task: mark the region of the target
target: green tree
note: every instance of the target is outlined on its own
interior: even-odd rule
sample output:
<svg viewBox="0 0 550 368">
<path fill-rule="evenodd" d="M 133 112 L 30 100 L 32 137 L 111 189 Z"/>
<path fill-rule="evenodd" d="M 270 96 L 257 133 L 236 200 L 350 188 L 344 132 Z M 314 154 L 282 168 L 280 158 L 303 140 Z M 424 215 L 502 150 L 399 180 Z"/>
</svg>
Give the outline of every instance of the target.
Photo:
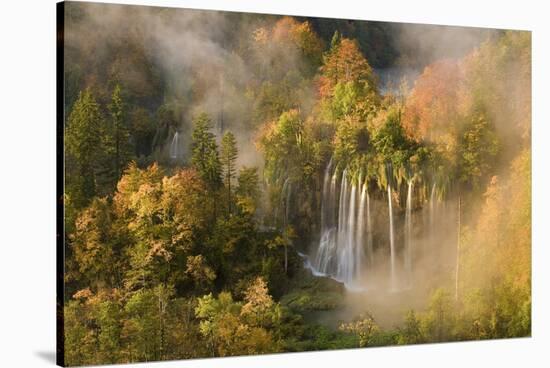
<svg viewBox="0 0 550 368">
<path fill-rule="evenodd" d="M 110 103 L 108 107 L 110 118 L 109 133 L 107 139 L 108 144 L 106 148 L 107 152 L 112 156 L 112 162 L 114 162 L 115 178 L 115 183 L 119 180 L 126 165 L 133 157 L 134 148 L 131 142 L 131 138 L 130 131 L 127 119 L 126 107 L 122 95 L 122 91 L 120 85 L 116 84 L 113 90 Z"/>
<path fill-rule="evenodd" d="M 271 333 L 266 329 L 251 323 L 248 319 L 248 312 L 243 313 L 243 305 L 233 300 L 231 293 L 225 292 L 221 292 L 216 299 L 211 293 L 198 299 L 198 305 L 195 310 L 196 317 L 200 320 L 200 330 L 202 335 L 207 339 L 210 351 L 212 356 L 225 356 L 249 354 L 257 354 L 275 352 L 279 351 L 279 343 L 275 341 Z M 258 308 L 262 311 L 265 304 L 271 306 L 271 299 L 261 298 L 252 298 L 262 304 L 260 305 L 255 305 L 253 309 Z M 247 305 L 252 302 L 248 301 Z"/>
<path fill-rule="evenodd" d="M 211 191 L 215 191 L 219 189 L 222 183 L 221 174 L 221 165 L 219 157 L 218 150 L 214 135 L 211 131 L 211 121 L 206 113 L 201 113 L 196 118 L 194 122 L 194 129 L 192 133 L 192 163 Z"/>
<path fill-rule="evenodd" d="M 119 357 L 122 349 L 121 340 L 121 335 L 123 315 L 120 304 L 115 300 L 106 299 L 108 300 L 100 301 L 97 307 L 97 321 L 99 329 L 98 340 L 101 360 L 98 362 L 114 364 L 119 362 Z"/>
<path fill-rule="evenodd" d="M 242 167 L 239 172 L 239 174 L 237 179 L 238 185 L 236 189 L 237 203 L 240 210 L 252 214 L 255 212 L 258 207 L 260 198 L 258 170 L 254 167 Z"/>
<path fill-rule="evenodd" d="M 90 324 L 91 317 L 86 306 L 78 300 L 71 300 L 65 304 L 64 311 L 64 324 L 65 364 L 72 366 L 92 364 L 96 361 L 95 357 L 97 344 L 94 331 L 86 327 Z"/>
<path fill-rule="evenodd" d="M 499 141 L 492 125 L 488 120 L 485 114 L 479 111 L 474 113 L 464 130 L 460 144 L 460 179 L 463 183 L 471 185 L 475 189 L 480 189 L 484 182 L 492 172 L 491 170 L 495 167 L 495 158 L 499 151 Z"/>
<path fill-rule="evenodd" d="M 86 91 L 81 92 L 70 113 L 65 132 L 66 181 L 66 190 L 73 205 L 77 208 L 81 208 L 87 205 L 92 197 L 96 194 L 96 176 L 97 164 L 101 151 L 101 128 L 103 119 L 100 111 L 100 107 L 89 89 L 84 90 Z"/>
<path fill-rule="evenodd" d="M 159 307 L 157 297 L 152 289 L 141 289 L 130 296 L 126 304 L 124 309 L 126 316 L 122 330 L 122 338 L 128 350 L 128 360 L 131 362 L 156 360 L 159 358 L 160 344 L 160 330 Z"/>
<path fill-rule="evenodd" d="M 399 329 L 398 344 L 416 344 L 424 342 L 421 329 L 421 322 L 413 310 L 411 310 L 406 313 L 404 324 L 405 325 Z"/>
<path fill-rule="evenodd" d="M 423 328 L 423 333 L 428 337 L 429 341 L 434 342 L 450 341 L 454 336 L 454 330 L 456 319 L 456 311 L 450 294 L 445 288 L 439 288 L 434 291 L 431 296 L 429 306 L 426 315 L 422 320 Z"/>
<path fill-rule="evenodd" d="M 231 182 L 235 176 L 236 166 L 236 161 L 238 153 L 235 137 L 232 132 L 228 131 L 222 136 L 221 147 L 221 163 L 223 167 L 224 184 L 227 191 L 227 205 L 229 216 L 232 212 L 232 195 Z"/>
</svg>

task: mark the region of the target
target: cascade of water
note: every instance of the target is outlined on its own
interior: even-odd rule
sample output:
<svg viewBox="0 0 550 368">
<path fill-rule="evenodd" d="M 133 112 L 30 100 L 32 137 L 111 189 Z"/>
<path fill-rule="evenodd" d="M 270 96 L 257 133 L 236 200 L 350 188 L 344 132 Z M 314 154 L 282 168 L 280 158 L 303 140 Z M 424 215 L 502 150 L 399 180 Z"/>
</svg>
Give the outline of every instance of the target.
<svg viewBox="0 0 550 368">
<path fill-rule="evenodd" d="M 362 183 L 361 176 L 359 182 L 361 189 L 360 201 L 357 218 L 356 249 L 355 247 L 356 253 L 354 257 L 355 259 L 355 275 L 354 275 L 356 279 L 361 279 L 362 273 L 362 267 L 361 260 L 363 259 L 364 249 L 364 237 L 365 229 L 364 231 L 365 219 L 366 190 L 366 183 Z"/>
<path fill-rule="evenodd" d="M 286 178 L 281 189 L 281 195 L 277 210 L 277 216 L 281 216 L 285 226 L 287 225 L 288 213 L 288 207 L 290 183 L 290 178 Z M 283 211 L 280 210 L 281 207 L 283 207 Z"/>
<path fill-rule="evenodd" d="M 331 206 L 332 204 L 330 199 L 330 195 L 331 185 L 328 183 L 331 179 L 332 158 L 331 158 L 325 170 L 323 185 L 321 205 L 321 233 L 327 227 L 330 215 Z"/>
<path fill-rule="evenodd" d="M 435 205 L 435 193 L 436 187 L 435 182 L 432 186 L 430 197 L 429 210 L 429 224 L 430 228 L 429 230 L 431 239 L 432 237 L 433 239 L 433 230 L 435 219 L 435 211 L 434 213 Z"/>
<path fill-rule="evenodd" d="M 409 277 L 410 278 L 412 270 L 412 215 L 412 198 L 413 182 L 411 179 L 408 183 L 407 198 L 406 203 L 405 226 L 405 243 L 406 247 L 405 252 L 405 267 Z"/>
<path fill-rule="evenodd" d="M 343 245 L 342 254 L 339 265 L 338 278 L 346 282 L 350 282 L 353 280 L 354 268 L 354 259 L 355 237 L 356 195 L 357 187 L 355 183 L 351 183 L 351 189 L 349 197 L 349 204 L 346 209 L 345 215 L 346 223 L 346 227 L 344 230 L 345 243 Z"/>
<path fill-rule="evenodd" d="M 321 230 L 319 246 L 316 253 L 312 266 L 316 272 L 323 274 L 328 273 L 333 256 L 335 245 L 335 216 L 334 211 L 335 207 L 336 183 L 336 171 L 331 177 L 332 157 L 325 171 L 325 175 L 323 185 L 321 209 L 322 213 L 321 220 Z"/>
<path fill-rule="evenodd" d="M 374 262 L 373 244 L 372 237 L 372 225 L 371 214 L 370 197 L 367 186 L 367 183 L 365 182 L 364 186 L 366 194 L 367 220 L 367 255 L 368 261 L 370 266 L 373 266 Z"/>
<path fill-rule="evenodd" d="M 348 187 L 347 176 L 347 169 L 345 169 L 342 175 L 342 180 L 340 189 L 340 193 L 338 217 L 338 229 L 337 242 L 338 260 L 340 255 L 342 246 L 346 244 L 346 231 L 345 231 L 347 215 L 347 191 Z"/>
<path fill-rule="evenodd" d="M 357 287 L 357 282 L 361 277 L 361 269 L 364 264 L 364 239 L 365 234 L 366 186 L 361 178 L 356 182 L 348 173 L 347 168 L 343 171 L 338 190 L 336 172 L 331 175 L 332 163 L 331 162 L 325 171 L 323 183 L 321 211 L 321 227 L 319 244 L 314 255 L 313 262 L 307 263 L 314 273 L 320 275 L 326 275 L 342 282 L 348 287 Z"/>
<path fill-rule="evenodd" d="M 395 253 L 394 234 L 393 219 L 392 196 L 392 189 L 390 184 L 388 184 L 388 202 L 389 224 L 390 250 L 390 260 L 391 274 L 390 283 L 392 290 L 395 286 Z"/>
<path fill-rule="evenodd" d="M 336 193 L 337 189 L 336 184 L 337 186 L 337 181 L 336 170 L 332 176 L 332 179 L 330 185 L 330 189 L 328 201 L 330 206 L 330 211 L 329 215 L 330 225 L 332 227 L 336 226 L 336 220 L 335 216 L 336 216 L 335 210 L 337 206 L 337 200 Z"/>
<path fill-rule="evenodd" d="M 170 157 L 173 159 L 177 159 L 178 157 L 178 150 L 179 138 L 179 134 L 176 130 L 176 132 L 174 135 L 170 148 Z"/>
</svg>

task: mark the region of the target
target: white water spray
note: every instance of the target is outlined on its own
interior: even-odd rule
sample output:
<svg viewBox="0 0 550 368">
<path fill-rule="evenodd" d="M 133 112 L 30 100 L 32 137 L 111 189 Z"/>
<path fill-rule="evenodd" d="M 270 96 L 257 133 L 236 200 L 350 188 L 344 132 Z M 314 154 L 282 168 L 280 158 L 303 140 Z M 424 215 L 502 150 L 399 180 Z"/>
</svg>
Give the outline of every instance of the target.
<svg viewBox="0 0 550 368">
<path fill-rule="evenodd" d="M 392 196 L 392 191 L 391 186 L 392 185 L 388 184 L 388 202 L 389 224 L 390 250 L 390 264 L 391 270 L 390 281 L 391 289 L 395 289 L 395 253 L 394 234 L 393 219 Z"/>
<path fill-rule="evenodd" d="M 173 159 L 177 159 L 179 155 L 179 147 L 178 149 L 179 143 L 179 133 L 176 131 L 172 140 L 172 142 L 170 148 L 170 157 Z"/>
<path fill-rule="evenodd" d="M 405 267 L 409 280 L 412 275 L 412 254 L 413 250 L 412 229 L 412 198 L 413 182 L 411 179 L 408 183 L 407 198 L 406 203 L 405 226 Z"/>
</svg>

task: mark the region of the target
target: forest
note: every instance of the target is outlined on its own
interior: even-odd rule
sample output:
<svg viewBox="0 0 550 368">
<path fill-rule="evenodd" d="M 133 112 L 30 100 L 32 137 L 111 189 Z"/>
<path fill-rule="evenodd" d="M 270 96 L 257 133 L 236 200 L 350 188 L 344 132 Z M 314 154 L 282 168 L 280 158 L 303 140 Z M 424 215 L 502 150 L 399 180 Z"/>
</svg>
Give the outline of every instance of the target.
<svg viewBox="0 0 550 368">
<path fill-rule="evenodd" d="M 519 337 L 531 336 L 531 32 L 498 30 L 68 2 L 64 14 L 64 197 L 64 293 L 62 297 L 64 364 L 74 366 Z"/>
</svg>

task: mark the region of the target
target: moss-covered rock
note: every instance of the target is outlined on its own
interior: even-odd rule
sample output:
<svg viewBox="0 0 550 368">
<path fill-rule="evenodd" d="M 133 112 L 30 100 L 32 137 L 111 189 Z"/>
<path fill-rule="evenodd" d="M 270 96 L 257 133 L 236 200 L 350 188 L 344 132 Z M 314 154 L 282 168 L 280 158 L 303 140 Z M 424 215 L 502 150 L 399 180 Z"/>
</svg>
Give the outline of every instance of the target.
<svg viewBox="0 0 550 368">
<path fill-rule="evenodd" d="M 344 289 L 343 284 L 329 278 L 323 277 L 315 277 L 307 270 L 303 270 L 294 278 L 292 287 L 289 293 L 283 296 L 281 303 L 285 306 L 296 312 L 314 311 L 321 310 L 329 310 L 338 308 L 342 306 Z"/>
</svg>

